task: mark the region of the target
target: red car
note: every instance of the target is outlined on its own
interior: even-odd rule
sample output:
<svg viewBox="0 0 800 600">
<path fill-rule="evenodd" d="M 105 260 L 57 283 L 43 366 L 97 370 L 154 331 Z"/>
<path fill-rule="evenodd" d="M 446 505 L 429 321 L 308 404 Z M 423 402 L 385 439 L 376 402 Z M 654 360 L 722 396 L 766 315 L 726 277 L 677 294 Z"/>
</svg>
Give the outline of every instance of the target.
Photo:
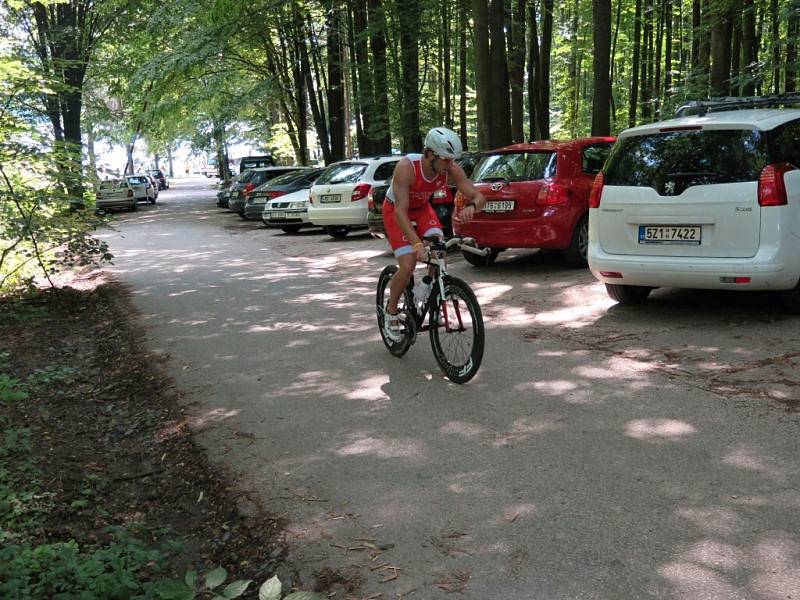
<svg viewBox="0 0 800 600">
<path fill-rule="evenodd" d="M 477 214 L 469 225 L 454 225 L 456 235 L 474 237 L 480 247 L 493 250 L 484 257 L 467 252 L 463 253 L 466 260 L 475 266 L 487 266 L 494 262 L 500 252 L 511 247 L 561 250 L 566 263 L 573 267 L 585 267 L 588 242 L 588 199 L 595 176 L 601 170 L 615 138 L 611 137 L 594 137 L 567 141 L 547 140 L 509 146 L 488 152 L 476 166 L 472 176 L 475 186 L 486 197 L 487 203 L 483 211 Z"/>
</svg>

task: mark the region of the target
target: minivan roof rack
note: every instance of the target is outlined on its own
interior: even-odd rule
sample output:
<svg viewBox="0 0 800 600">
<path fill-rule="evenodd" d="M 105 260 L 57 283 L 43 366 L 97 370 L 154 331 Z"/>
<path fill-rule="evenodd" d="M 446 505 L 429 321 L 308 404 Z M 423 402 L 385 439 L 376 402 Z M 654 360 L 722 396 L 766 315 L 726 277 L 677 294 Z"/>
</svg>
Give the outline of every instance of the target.
<svg viewBox="0 0 800 600">
<path fill-rule="evenodd" d="M 746 97 L 727 97 L 713 98 L 706 100 L 696 100 L 685 103 L 677 109 L 674 114 L 675 118 L 692 115 L 703 116 L 710 112 L 717 112 L 750 108 L 776 107 L 794 105 L 800 105 L 800 91 L 791 93 L 762 96 Z"/>
</svg>

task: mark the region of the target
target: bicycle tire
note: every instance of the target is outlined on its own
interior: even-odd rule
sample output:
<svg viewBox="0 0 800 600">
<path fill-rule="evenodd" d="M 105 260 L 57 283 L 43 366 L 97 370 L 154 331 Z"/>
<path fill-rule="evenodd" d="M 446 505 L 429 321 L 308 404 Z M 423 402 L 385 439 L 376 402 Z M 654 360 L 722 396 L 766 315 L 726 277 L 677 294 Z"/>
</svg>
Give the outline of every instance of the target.
<svg viewBox="0 0 800 600">
<path fill-rule="evenodd" d="M 389 293 L 389 287 L 392 278 L 398 269 L 396 265 L 386 266 L 378 280 L 376 296 L 376 311 L 379 331 L 384 344 L 389 352 L 396 357 L 400 357 L 407 353 L 413 343 L 416 336 L 416 324 L 413 312 L 413 296 L 411 283 L 407 286 L 398 303 L 398 312 L 406 315 L 405 322 L 406 326 L 403 330 L 403 337 L 398 342 L 394 342 L 386 336 L 384 328 L 384 312 Z"/>
<path fill-rule="evenodd" d="M 445 302 L 437 296 L 430 315 L 430 338 L 432 350 L 437 362 L 450 381 L 459 384 L 466 383 L 474 377 L 481 365 L 484 351 L 485 339 L 484 325 L 480 306 L 475 295 L 466 282 L 454 277 L 448 277 L 445 286 Z M 443 305 L 447 307 L 446 318 L 442 312 Z M 470 323 L 465 323 L 467 316 Z"/>
</svg>

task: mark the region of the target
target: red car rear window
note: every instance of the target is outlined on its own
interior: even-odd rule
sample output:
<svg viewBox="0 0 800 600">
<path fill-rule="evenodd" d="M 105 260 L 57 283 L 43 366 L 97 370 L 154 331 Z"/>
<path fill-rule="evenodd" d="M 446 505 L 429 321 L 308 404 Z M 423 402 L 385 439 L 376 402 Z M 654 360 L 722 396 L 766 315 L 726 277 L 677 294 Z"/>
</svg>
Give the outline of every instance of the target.
<svg viewBox="0 0 800 600">
<path fill-rule="evenodd" d="M 543 179 L 552 177 L 556 174 L 557 153 L 552 151 L 540 151 L 536 152 L 523 152 L 486 155 L 476 167 L 473 173 L 473 179 L 475 183 L 502 180 L 511 182 L 518 181 L 527 181 Z"/>
</svg>

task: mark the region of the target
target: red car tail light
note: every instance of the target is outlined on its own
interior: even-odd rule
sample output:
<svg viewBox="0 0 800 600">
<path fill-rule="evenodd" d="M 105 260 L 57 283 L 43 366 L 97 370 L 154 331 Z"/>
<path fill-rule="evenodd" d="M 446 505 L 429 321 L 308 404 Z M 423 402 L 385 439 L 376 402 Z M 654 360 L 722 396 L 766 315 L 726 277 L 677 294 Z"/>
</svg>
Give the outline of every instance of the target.
<svg viewBox="0 0 800 600">
<path fill-rule="evenodd" d="M 784 173 L 796 169 L 792 164 L 784 162 L 765 166 L 761 172 L 758 184 L 758 202 L 761 207 L 786 205 L 788 201 L 784 178 Z"/>
<path fill-rule="evenodd" d="M 561 184 L 552 183 L 542 185 L 536 200 L 536 204 L 541 205 L 554 205 L 567 204 L 572 194 L 570 190 Z"/>
<path fill-rule="evenodd" d="M 351 197 L 351 201 L 357 201 L 367 197 L 371 190 L 371 185 L 366 183 L 361 183 L 356 185 L 352 193 Z"/>
<path fill-rule="evenodd" d="M 604 175 L 602 171 L 600 171 L 595 178 L 591 189 L 588 203 L 590 208 L 599 208 L 601 197 L 604 185 Z"/>
</svg>

